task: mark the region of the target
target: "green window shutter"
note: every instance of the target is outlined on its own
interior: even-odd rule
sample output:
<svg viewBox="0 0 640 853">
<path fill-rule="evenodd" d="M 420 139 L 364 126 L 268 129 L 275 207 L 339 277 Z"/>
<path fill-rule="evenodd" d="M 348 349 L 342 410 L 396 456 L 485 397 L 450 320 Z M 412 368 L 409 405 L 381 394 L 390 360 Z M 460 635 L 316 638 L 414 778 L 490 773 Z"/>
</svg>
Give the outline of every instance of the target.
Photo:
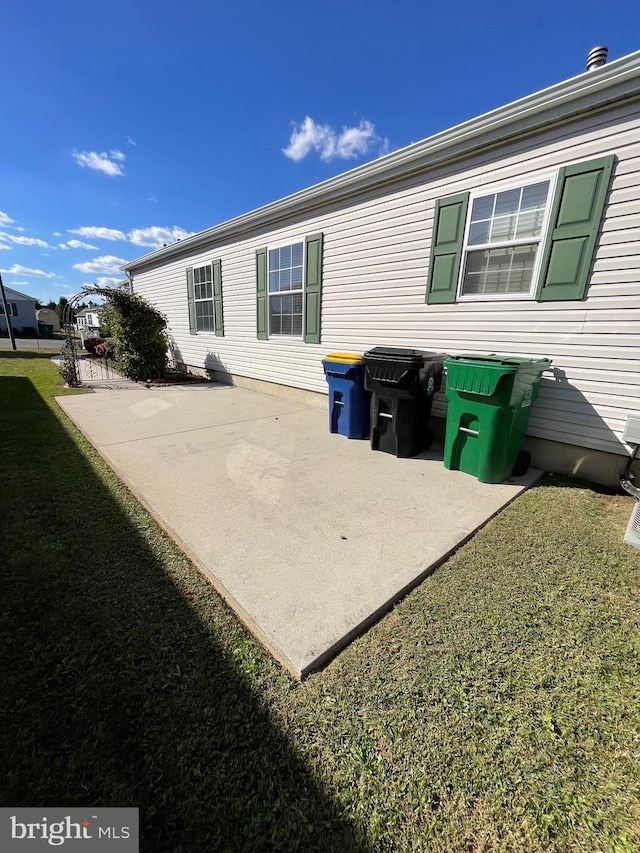
<svg viewBox="0 0 640 853">
<path fill-rule="evenodd" d="M 469 193 L 465 192 L 437 200 L 434 216 L 433 235 L 426 296 L 426 302 L 434 304 L 455 302 L 463 246 L 465 226 L 469 197 Z"/>
<path fill-rule="evenodd" d="M 215 334 L 218 336 L 224 336 L 223 312 L 222 291 L 221 260 L 213 260 L 212 267 L 213 285 L 214 307 L 214 318 Z"/>
<path fill-rule="evenodd" d="M 256 272 L 257 294 L 257 338 L 264 340 L 268 338 L 267 310 L 268 291 L 267 293 L 267 248 L 256 250 Z"/>
<path fill-rule="evenodd" d="M 611 156 L 565 167 L 560 170 L 557 186 L 551 210 L 549 236 L 543 254 L 537 297 L 541 301 L 564 300 L 579 300 L 584 296 L 615 157 Z"/>
<path fill-rule="evenodd" d="M 196 319 L 194 297 L 193 272 L 193 266 L 186 269 L 187 287 L 188 309 L 190 335 L 194 335 L 197 333 L 196 326 Z"/>
<path fill-rule="evenodd" d="M 320 343 L 321 332 L 320 328 L 321 310 L 322 270 L 323 250 L 323 233 L 306 237 L 304 304 L 304 321 L 305 325 L 304 338 L 305 343 Z"/>
</svg>

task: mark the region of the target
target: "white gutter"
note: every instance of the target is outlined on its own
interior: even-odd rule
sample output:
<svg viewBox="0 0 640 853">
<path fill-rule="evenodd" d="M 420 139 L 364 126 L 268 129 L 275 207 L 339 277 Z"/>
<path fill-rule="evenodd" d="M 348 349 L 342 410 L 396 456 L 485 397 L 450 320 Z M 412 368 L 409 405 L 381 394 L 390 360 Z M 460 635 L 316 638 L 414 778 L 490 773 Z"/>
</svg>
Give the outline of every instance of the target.
<svg viewBox="0 0 640 853">
<path fill-rule="evenodd" d="M 308 210 L 326 202 L 339 200 L 392 180 L 404 177 L 420 169 L 432 168 L 503 139 L 508 135 L 512 137 L 537 128 L 562 121 L 581 111 L 580 104 L 584 99 L 592 98 L 587 107 L 591 111 L 613 101 L 640 93 L 640 50 L 628 55 L 467 121 L 332 178 L 155 251 L 120 267 L 125 272 L 229 238 Z"/>
</svg>

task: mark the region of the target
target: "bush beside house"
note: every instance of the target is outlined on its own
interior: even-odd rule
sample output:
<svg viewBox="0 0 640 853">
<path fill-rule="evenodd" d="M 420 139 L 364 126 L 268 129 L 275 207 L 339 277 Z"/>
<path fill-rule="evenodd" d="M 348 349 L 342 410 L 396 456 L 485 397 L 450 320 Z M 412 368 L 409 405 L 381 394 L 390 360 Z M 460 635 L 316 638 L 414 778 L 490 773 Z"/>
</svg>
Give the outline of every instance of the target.
<svg viewBox="0 0 640 853">
<path fill-rule="evenodd" d="M 109 332 L 114 360 L 117 368 L 129 378 L 137 381 L 160 378 L 166 374 L 168 358 L 168 338 L 166 332 L 166 317 L 141 297 L 132 295 L 121 289 L 91 288 L 88 292 L 102 296 L 106 301 L 100 312 L 101 323 Z M 104 338 L 94 337 L 95 346 L 106 343 Z M 86 339 L 85 347 L 89 349 Z"/>
</svg>

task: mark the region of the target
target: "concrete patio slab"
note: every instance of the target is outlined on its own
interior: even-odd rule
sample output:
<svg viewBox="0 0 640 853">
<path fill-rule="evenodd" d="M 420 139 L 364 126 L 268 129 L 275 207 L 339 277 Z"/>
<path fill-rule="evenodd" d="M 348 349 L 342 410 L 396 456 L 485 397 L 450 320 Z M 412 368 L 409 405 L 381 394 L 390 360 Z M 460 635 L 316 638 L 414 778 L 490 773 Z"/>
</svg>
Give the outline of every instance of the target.
<svg viewBox="0 0 640 853">
<path fill-rule="evenodd" d="M 353 441 L 328 432 L 327 412 L 231 386 L 212 385 L 153 389 L 140 393 L 118 390 L 57 398 L 60 406 L 155 517 L 200 568 L 255 635 L 298 678 L 320 667 L 433 570 L 442 560 L 541 475 L 532 469 L 525 477 L 498 485 L 482 484 L 469 475 L 443 468 L 441 447 L 409 460 L 371 451 L 368 441 Z"/>
</svg>

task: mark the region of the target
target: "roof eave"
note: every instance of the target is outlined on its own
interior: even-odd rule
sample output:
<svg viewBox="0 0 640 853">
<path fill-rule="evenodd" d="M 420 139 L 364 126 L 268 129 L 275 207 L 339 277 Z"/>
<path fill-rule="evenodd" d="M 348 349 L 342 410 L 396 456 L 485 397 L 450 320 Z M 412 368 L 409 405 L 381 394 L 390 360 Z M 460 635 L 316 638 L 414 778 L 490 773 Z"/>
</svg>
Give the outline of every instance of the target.
<svg viewBox="0 0 640 853">
<path fill-rule="evenodd" d="M 465 156 L 469 151 L 493 144 L 500 139 L 529 132 L 539 126 L 566 120 L 576 111 L 576 105 L 585 98 L 601 95 L 589 106 L 594 110 L 611 100 L 611 89 L 619 88 L 616 99 L 640 92 L 640 50 L 593 70 L 588 71 L 460 124 L 322 182 L 210 228 L 119 267 L 126 272 L 232 237 L 315 207 L 325 201 L 341 199 L 394 179 L 402 178 L 426 166 L 432 168 L 445 162 Z"/>
<path fill-rule="evenodd" d="M 10 292 L 18 296 L 26 301 L 33 302 L 35 304 L 38 300 L 34 298 L 12 288 L 8 286 L 4 286 L 5 293 Z"/>
</svg>

